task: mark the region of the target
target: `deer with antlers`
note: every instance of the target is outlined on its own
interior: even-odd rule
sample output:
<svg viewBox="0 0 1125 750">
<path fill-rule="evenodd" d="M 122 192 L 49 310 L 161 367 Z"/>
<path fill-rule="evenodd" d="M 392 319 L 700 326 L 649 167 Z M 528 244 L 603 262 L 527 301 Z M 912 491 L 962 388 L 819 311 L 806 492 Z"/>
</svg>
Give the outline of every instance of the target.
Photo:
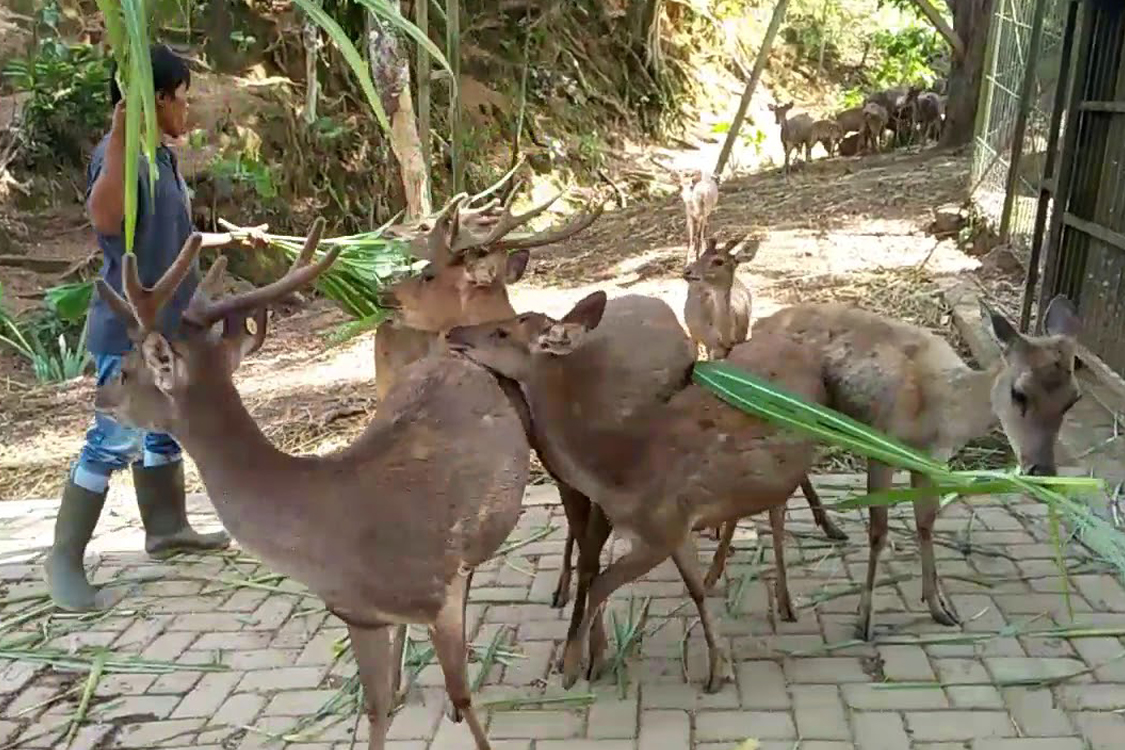
<svg viewBox="0 0 1125 750">
<path fill-rule="evenodd" d="M 1050 475 L 1056 472 L 1054 449 L 1064 417 L 1081 395 L 1074 375 L 1075 343 L 1081 324 L 1073 305 L 1063 297 L 1054 298 L 1045 313 L 1045 336 L 1022 336 L 1006 318 L 982 304 L 982 315 L 1002 349 L 1002 356 L 987 371 L 968 368 L 947 340 L 929 330 L 841 304 L 810 304 L 787 308 L 754 324 L 753 335 L 792 335 L 822 356 L 830 406 L 945 462 L 972 439 L 986 434 L 999 422 L 1025 472 Z M 941 590 L 933 547 L 933 530 L 939 508 L 939 496 L 928 494 L 914 501 L 917 537 L 922 559 L 922 595 L 935 622 L 951 626 L 959 623 L 957 614 Z M 888 536 L 888 508 L 870 507 L 870 556 L 859 610 L 858 635 L 867 640 L 873 636 L 872 603 L 878 562 Z M 868 461 L 868 491 L 889 489 L 893 470 L 880 462 Z M 923 490 L 931 486 L 926 475 L 913 473 L 912 485 Z"/>
<path fill-rule="evenodd" d="M 282 279 L 265 287 L 222 299 L 215 298 L 225 260 L 213 264 L 182 317 L 183 340 L 169 341 L 154 326 L 161 307 L 200 251 L 198 234 L 189 239 L 174 266 L 150 290 L 141 286 L 132 256 L 125 256 L 124 300 L 99 279 L 97 290 L 129 327 L 135 347 L 123 362 L 120 374 L 97 388 L 96 405 L 124 423 L 166 431 L 175 436 L 195 459 L 216 512 L 232 535 L 270 567 L 308 586 L 347 625 L 364 692 L 371 750 L 384 749 L 397 679 L 398 654 L 388 632 L 392 626 L 419 622 L 430 627 L 435 652 L 444 672 L 454 720 L 465 719 L 479 750 L 490 748 L 482 724 L 473 710 L 467 678 L 464 614 L 473 568 L 491 557 L 511 532 L 521 513 L 529 455 L 521 398 L 515 404 L 493 375 L 460 357 L 427 357 L 402 368 L 368 429 L 347 448 L 325 456 L 292 456 L 278 450 L 264 436 L 244 406 L 231 377 L 242 359 L 262 346 L 266 334 L 267 304 L 310 282 L 336 259 L 337 248 L 312 263 L 323 221 L 316 222 L 297 261 Z"/>
</svg>

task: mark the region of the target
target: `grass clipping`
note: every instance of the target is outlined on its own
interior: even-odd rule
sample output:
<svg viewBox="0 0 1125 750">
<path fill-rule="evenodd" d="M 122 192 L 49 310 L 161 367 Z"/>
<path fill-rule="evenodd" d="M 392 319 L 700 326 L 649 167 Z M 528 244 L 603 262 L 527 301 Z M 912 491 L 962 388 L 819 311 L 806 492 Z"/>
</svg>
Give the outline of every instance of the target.
<svg viewBox="0 0 1125 750">
<path fill-rule="evenodd" d="M 1080 540 L 1114 568 L 1120 578 L 1125 581 L 1125 534 L 1094 514 L 1079 496 L 1104 491 L 1104 484 L 1096 478 L 1024 476 L 1010 471 L 978 470 L 956 471 L 897 440 L 829 408 L 814 405 L 791 393 L 724 362 L 706 362 L 695 365 L 692 380 L 740 410 L 775 424 L 801 432 L 820 441 L 847 449 L 897 468 L 919 473 L 931 479 L 933 487 L 892 489 L 850 498 L 836 506 L 843 509 L 911 502 L 925 495 L 940 494 L 943 498 L 943 506 L 960 496 L 991 494 L 1024 494 L 1047 506 L 1058 568 L 1068 582 L 1060 526 L 1064 520 Z M 1064 592 L 1069 606 L 1069 583 Z"/>
</svg>

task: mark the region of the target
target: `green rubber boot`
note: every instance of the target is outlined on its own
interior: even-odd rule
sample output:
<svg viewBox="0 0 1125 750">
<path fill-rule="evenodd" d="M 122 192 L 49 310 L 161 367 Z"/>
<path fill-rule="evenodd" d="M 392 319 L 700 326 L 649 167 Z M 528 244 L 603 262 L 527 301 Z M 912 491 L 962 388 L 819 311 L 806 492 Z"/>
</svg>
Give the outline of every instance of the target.
<svg viewBox="0 0 1125 750">
<path fill-rule="evenodd" d="M 139 510 L 146 533 L 145 549 L 150 556 L 158 559 L 168 557 L 179 552 L 217 550 L 226 549 L 230 544 L 231 538 L 225 531 L 203 534 L 192 529 L 187 520 L 183 464 L 181 460 L 157 467 L 133 466 L 133 476 Z"/>
<path fill-rule="evenodd" d="M 55 605 L 64 610 L 74 612 L 87 612 L 104 608 L 105 604 L 99 600 L 98 591 L 88 582 L 83 562 L 86 547 L 93 534 L 106 499 L 107 492 L 96 493 L 68 481 L 63 493 L 55 524 L 53 545 L 45 563 L 45 572 L 50 597 Z"/>
</svg>

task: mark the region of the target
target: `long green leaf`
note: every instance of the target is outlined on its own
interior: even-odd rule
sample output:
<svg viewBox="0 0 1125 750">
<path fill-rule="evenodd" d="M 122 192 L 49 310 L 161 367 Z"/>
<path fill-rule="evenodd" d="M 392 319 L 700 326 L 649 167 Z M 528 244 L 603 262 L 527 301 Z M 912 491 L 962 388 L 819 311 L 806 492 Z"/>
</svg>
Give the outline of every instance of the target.
<svg viewBox="0 0 1125 750">
<path fill-rule="evenodd" d="M 347 34 L 333 18 L 319 6 L 310 0 L 294 0 L 297 5 L 318 25 L 325 30 L 331 40 L 338 48 L 356 77 L 380 126 L 385 130 L 389 130 L 389 121 L 364 60 Z"/>
</svg>

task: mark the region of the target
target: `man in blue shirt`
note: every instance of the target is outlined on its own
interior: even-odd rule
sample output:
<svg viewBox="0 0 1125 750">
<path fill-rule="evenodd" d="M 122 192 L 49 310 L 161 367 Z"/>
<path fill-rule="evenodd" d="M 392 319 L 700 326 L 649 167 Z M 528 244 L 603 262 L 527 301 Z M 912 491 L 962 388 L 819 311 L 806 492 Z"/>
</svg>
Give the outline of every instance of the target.
<svg viewBox="0 0 1125 750">
<path fill-rule="evenodd" d="M 199 534 L 187 522 L 181 449 L 170 435 L 140 431 L 118 423 L 106 414 L 97 413 L 79 457 L 71 469 L 55 524 L 54 543 L 45 566 L 50 596 L 58 607 L 72 611 L 89 611 L 109 604 L 88 582 L 83 565 L 84 553 L 105 502 L 111 474 L 131 466 L 138 504 L 146 535 L 146 552 L 157 558 L 181 551 L 223 549 L 231 542 L 227 533 Z M 141 154 L 134 249 L 141 283 L 151 287 L 170 266 L 193 229 L 188 192 L 173 152 L 162 142 L 156 153 L 158 180 L 151 184 L 146 158 Z M 109 89 L 114 109 L 111 129 L 94 150 L 87 173 L 87 210 L 103 255 L 102 276 L 119 294 L 122 290 L 122 261 L 124 250 L 125 105 L 112 75 Z M 163 44 L 151 49 L 158 124 L 163 140 L 177 139 L 187 132 L 187 96 L 191 73 L 185 61 Z M 98 295 L 93 296 L 87 322 L 87 342 L 94 359 L 99 386 L 116 372 L 125 353 L 132 347 L 126 327 Z M 166 336 L 175 337 L 180 317 L 200 280 L 196 265 L 161 312 L 158 326 Z M 220 247 L 234 244 L 231 234 L 204 234 L 204 247 Z M 252 232 L 247 244 L 258 247 L 264 243 L 261 232 Z"/>
</svg>

